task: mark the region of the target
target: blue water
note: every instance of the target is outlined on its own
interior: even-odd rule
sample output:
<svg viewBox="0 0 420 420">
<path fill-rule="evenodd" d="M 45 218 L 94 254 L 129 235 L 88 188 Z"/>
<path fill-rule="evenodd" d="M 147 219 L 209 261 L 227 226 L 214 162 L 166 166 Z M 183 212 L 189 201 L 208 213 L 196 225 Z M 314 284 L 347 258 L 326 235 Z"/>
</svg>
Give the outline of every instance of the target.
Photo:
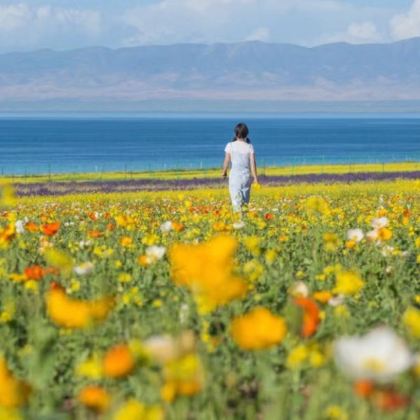
<svg viewBox="0 0 420 420">
<path fill-rule="evenodd" d="M 162 117 L 155 118 L 148 117 L 130 118 L 104 118 L 98 117 L 68 118 L 20 118 L 0 117 L 0 172 L 4 174 L 24 174 L 96 171 L 120 171 L 204 168 L 220 166 L 223 159 L 225 144 L 231 139 L 233 126 L 239 121 L 233 117 Z M 323 118 L 299 117 L 267 118 L 250 116 L 246 119 L 251 131 L 250 136 L 256 150 L 259 166 L 329 163 L 383 162 L 412 160 L 420 162 L 420 118 L 327 117 Z"/>
</svg>

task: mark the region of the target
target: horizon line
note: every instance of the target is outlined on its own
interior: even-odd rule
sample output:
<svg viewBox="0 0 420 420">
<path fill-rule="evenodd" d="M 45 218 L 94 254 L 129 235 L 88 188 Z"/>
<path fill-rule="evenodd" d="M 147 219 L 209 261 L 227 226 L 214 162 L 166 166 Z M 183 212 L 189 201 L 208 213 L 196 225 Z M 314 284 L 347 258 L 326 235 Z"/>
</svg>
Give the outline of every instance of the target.
<svg viewBox="0 0 420 420">
<path fill-rule="evenodd" d="M 44 48 L 15 50 L 7 51 L 0 51 L 0 55 L 34 53 L 47 51 L 60 53 L 94 49 L 99 49 L 113 51 L 125 50 L 143 48 L 163 48 L 181 46 L 204 46 L 208 47 L 215 46 L 224 46 L 246 44 L 259 44 L 277 46 L 288 46 L 306 49 L 312 49 L 321 48 L 327 46 L 340 45 L 361 47 L 366 46 L 383 46 L 400 44 L 416 40 L 420 40 L 420 36 L 406 38 L 401 40 L 386 42 L 353 43 L 344 41 L 330 42 L 309 46 L 299 44 L 284 42 L 271 42 L 260 40 L 248 40 L 232 42 L 225 41 L 217 42 L 182 42 L 163 44 L 141 44 L 130 46 L 112 47 L 101 45 L 94 45 L 76 48 L 59 49 L 46 47 Z"/>
</svg>

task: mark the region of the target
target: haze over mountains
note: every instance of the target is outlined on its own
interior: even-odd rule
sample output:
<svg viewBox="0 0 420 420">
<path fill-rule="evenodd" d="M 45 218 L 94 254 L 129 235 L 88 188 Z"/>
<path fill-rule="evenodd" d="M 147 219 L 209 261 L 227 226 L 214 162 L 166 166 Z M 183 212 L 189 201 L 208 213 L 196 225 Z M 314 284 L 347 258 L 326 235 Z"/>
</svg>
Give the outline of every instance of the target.
<svg viewBox="0 0 420 420">
<path fill-rule="evenodd" d="M 259 42 L 247 42 L 232 44 L 185 44 L 162 46 L 147 46 L 119 49 L 96 47 L 67 51 L 45 50 L 4 54 L 0 55 L 0 110 L 15 110 L 48 104 L 53 107 L 66 109 L 66 104 L 92 104 L 126 108 L 133 104 L 155 102 L 176 104 L 188 101 L 207 101 L 222 104 L 226 101 L 247 102 L 276 101 L 345 101 L 405 101 L 420 100 L 420 37 L 389 44 L 374 44 L 354 45 L 342 43 L 331 44 L 310 48 L 286 44 L 274 44 Z"/>
</svg>

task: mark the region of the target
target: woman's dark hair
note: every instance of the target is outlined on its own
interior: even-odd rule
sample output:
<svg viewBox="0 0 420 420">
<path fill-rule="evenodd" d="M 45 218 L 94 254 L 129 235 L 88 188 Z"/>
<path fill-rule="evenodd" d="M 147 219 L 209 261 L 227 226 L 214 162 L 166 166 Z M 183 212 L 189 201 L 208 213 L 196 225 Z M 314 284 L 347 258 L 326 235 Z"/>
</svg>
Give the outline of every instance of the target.
<svg viewBox="0 0 420 420">
<path fill-rule="evenodd" d="M 238 123 L 240 124 L 237 124 L 234 130 L 235 136 L 236 137 L 232 140 L 234 141 L 238 138 L 245 140 L 246 140 L 247 143 L 250 143 L 250 139 L 248 138 L 249 130 L 246 124 L 242 123 Z"/>
</svg>

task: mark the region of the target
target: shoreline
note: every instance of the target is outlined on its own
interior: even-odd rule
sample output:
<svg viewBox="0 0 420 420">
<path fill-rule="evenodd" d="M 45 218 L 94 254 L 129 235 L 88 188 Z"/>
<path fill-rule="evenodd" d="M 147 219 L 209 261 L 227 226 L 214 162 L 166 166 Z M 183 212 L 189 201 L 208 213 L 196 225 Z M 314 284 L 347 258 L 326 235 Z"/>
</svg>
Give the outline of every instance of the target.
<svg viewBox="0 0 420 420">
<path fill-rule="evenodd" d="M 54 183 L 64 183 L 73 182 L 77 183 L 86 182 L 122 181 L 145 180 L 162 180 L 169 181 L 215 179 L 219 178 L 221 169 L 217 168 L 208 168 L 204 169 L 172 169 L 156 171 L 121 171 L 99 172 L 61 173 L 52 173 L 20 175 L 0 175 L 0 183 L 23 184 Z M 339 174 L 386 173 L 401 173 L 416 172 L 420 171 L 420 161 L 411 161 L 407 162 L 359 163 L 335 164 L 317 164 L 295 165 L 268 167 L 260 166 L 258 169 L 260 176 L 275 177 L 285 176 L 292 177 L 302 175 L 335 175 Z"/>
</svg>

